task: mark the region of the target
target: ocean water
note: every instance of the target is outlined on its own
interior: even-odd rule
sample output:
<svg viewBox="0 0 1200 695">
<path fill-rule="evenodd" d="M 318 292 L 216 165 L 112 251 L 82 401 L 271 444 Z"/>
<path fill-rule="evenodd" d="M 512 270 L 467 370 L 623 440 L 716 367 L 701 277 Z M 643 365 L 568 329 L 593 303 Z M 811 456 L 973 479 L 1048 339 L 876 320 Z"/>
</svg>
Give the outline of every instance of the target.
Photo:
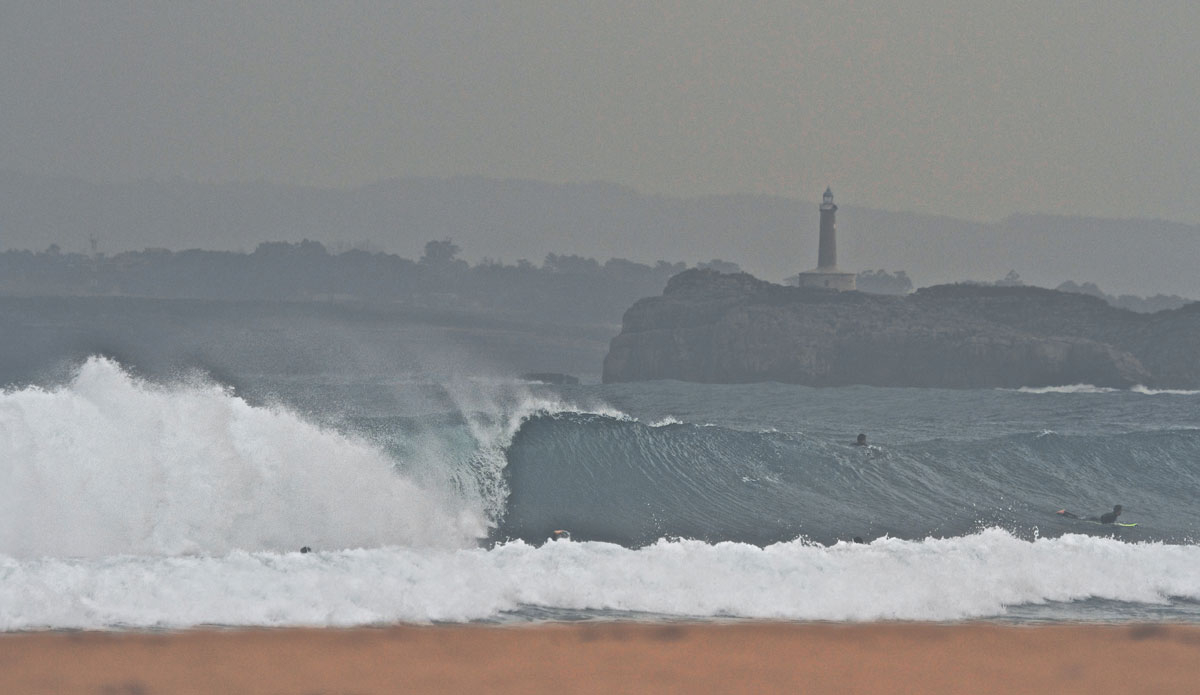
<svg viewBox="0 0 1200 695">
<path fill-rule="evenodd" d="M 1071 388 L 1010 390 L 942 390 L 654 383 L 557 387 L 481 377 L 303 375 L 287 378 L 247 375 L 235 389 L 199 373 L 146 381 L 112 360 L 95 357 L 64 380 L 0 391 L 0 630 L 183 628 L 193 626 L 343 626 L 397 623 L 661 620 L 1200 621 L 1200 392 Z M 1096 515 L 1123 504 L 1125 528 L 1065 519 L 1056 510 Z M 555 529 L 569 529 L 571 540 L 547 540 Z M 861 431 L 870 445 L 853 445 Z"/>
</svg>

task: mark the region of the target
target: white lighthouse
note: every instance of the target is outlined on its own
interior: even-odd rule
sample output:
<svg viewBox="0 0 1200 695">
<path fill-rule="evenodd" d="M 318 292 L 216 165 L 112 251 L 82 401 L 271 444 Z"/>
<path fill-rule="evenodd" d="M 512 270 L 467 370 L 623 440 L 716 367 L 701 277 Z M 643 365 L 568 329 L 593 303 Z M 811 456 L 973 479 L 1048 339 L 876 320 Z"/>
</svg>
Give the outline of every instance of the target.
<svg viewBox="0 0 1200 695">
<path fill-rule="evenodd" d="M 802 287 L 816 287 L 842 291 L 855 289 L 855 274 L 841 271 L 837 268 L 836 227 L 836 213 L 837 207 L 834 203 L 831 188 L 827 187 L 820 206 L 820 230 L 817 269 L 798 274 L 798 285 Z"/>
</svg>

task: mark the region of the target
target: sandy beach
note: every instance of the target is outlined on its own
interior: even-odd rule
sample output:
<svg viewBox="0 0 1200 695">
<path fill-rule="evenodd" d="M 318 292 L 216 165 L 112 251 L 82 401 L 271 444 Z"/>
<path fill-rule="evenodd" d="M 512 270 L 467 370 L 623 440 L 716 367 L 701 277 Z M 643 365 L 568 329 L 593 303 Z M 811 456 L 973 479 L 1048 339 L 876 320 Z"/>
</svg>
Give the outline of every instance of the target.
<svg viewBox="0 0 1200 695">
<path fill-rule="evenodd" d="M 1190 693 L 1200 691 L 1200 627 L 1152 625 L 1098 626 L 1069 625 L 1037 626 L 906 624 L 836 625 L 829 624 L 741 623 L 723 625 L 605 623 L 508 627 L 471 626 L 347 629 L 199 630 L 165 633 L 39 632 L 0 634 L 0 692 L 126 695 L 162 693 L 642 693 L 773 692 L 834 693 L 1086 693 L 1105 692 Z"/>
</svg>

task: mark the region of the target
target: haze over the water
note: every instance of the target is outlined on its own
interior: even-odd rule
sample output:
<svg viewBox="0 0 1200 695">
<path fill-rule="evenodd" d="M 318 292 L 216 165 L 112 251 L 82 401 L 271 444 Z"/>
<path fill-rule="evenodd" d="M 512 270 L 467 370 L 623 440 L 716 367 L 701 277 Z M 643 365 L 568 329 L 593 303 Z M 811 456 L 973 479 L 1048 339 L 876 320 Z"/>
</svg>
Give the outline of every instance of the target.
<svg viewBox="0 0 1200 695">
<path fill-rule="evenodd" d="M 842 200 L 869 207 L 993 220 L 1018 211 L 1200 223 L 1200 70 L 1200 4 L 1189 2 L 960 3 L 919 0 L 903 3 L 821 3 L 788 1 L 763 3 L 627 2 L 202 4 L 184 3 L 7 2 L 0 10 L 0 169 L 105 182 L 179 178 L 211 182 L 261 181 L 346 188 L 389 178 L 477 175 L 556 182 L 611 181 L 648 193 L 687 197 L 748 191 L 812 200 L 830 183 Z"/>
</svg>

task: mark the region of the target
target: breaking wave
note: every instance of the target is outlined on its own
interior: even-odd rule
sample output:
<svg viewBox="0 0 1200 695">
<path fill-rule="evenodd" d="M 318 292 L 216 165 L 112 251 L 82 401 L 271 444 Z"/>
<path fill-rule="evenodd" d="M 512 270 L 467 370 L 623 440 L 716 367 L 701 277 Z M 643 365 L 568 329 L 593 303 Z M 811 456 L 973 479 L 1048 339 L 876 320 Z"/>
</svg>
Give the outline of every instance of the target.
<svg viewBox="0 0 1200 695">
<path fill-rule="evenodd" d="M 233 550 L 292 550 L 304 545 L 337 548 L 391 545 L 467 547 L 486 532 L 487 516 L 457 489 L 422 485 L 397 472 L 394 461 L 367 440 L 313 425 L 283 407 L 253 407 L 226 389 L 201 380 L 162 386 L 135 379 L 110 360 L 92 357 L 68 384 L 54 389 L 30 388 L 0 394 L 0 554 L 15 556 L 105 556 L 117 554 L 177 555 L 187 553 L 223 554 Z"/>
<path fill-rule="evenodd" d="M 1130 395 L 1110 411 L 1131 425 L 1085 432 L 1032 418 L 1028 430 L 937 427 L 943 394 L 848 392 L 852 398 L 921 399 L 932 423 L 884 445 L 858 446 L 756 416 L 782 410 L 757 404 L 758 391 L 744 389 L 742 410 L 729 422 L 707 415 L 634 417 L 601 402 L 585 405 L 508 381 L 466 381 L 445 387 L 448 412 L 426 416 L 385 414 L 320 422 L 282 405 L 256 404 L 201 376 L 155 384 L 131 375 L 109 359 L 91 358 L 63 385 L 0 392 L 0 630 L 218 625 L 345 625 L 608 617 L 833 620 L 954 620 L 1011 615 L 1017 607 L 1074 606 L 1063 614 L 1077 620 L 1081 607 L 1111 601 L 1103 617 L 1163 605 L 1175 615 L 1200 617 L 1200 518 L 1193 505 L 1200 492 L 1200 433 L 1185 416 L 1162 423 L 1177 408 L 1169 398 L 1147 419 L 1147 400 Z M 1063 519 L 1055 509 L 1094 513 L 1121 502 L 1133 529 Z M 570 529 L 574 541 L 544 542 L 556 528 Z"/>
</svg>

